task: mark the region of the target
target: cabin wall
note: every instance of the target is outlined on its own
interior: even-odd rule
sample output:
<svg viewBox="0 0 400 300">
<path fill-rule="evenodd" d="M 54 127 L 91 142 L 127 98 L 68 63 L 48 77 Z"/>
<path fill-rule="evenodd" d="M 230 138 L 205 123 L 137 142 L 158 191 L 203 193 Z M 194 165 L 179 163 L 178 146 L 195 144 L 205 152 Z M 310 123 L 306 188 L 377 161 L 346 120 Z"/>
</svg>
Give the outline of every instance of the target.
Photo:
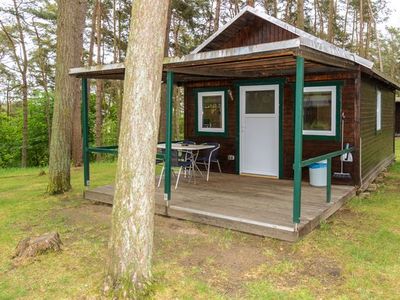
<svg viewBox="0 0 400 300">
<path fill-rule="evenodd" d="M 380 169 L 384 167 L 394 159 L 394 145 L 395 123 L 395 91 L 376 80 L 362 75 L 361 84 L 361 157 L 362 175 L 363 181 L 368 181 L 372 179 L 376 176 Z M 376 130 L 376 97 L 378 88 L 382 94 L 382 129 L 379 131 Z"/>
<path fill-rule="evenodd" d="M 222 81 L 213 81 L 199 82 L 186 84 L 185 89 L 185 139 L 196 141 L 197 143 L 206 142 L 217 142 L 221 144 L 219 156 L 223 171 L 229 173 L 237 173 L 236 162 L 228 160 L 228 155 L 234 155 L 237 160 L 239 153 L 237 146 L 238 133 L 237 130 L 238 115 L 237 108 L 238 96 L 235 89 L 235 80 L 224 80 Z M 195 130 L 196 112 L 195 105 L 196 104 L 194 90 L 200 88 L 216 88 L 214 87 L 227 88 L 232 92 L 232 98 L 228 97 L 227 104 L 227 133 L 225 137 L 209 136 L 198 136 Z M 345 112 L 346 118 L 344 130 L 345 137 L 345 141 L 354 147 L 358 130 L 356 126 L 355 98 L 356 94 L 355 82 L 356 74 L 352 73 L 333 73 L 335 74 L 315 75 L 305 75 L 305 82 L 328 81 L 340 81 L 343 83 L 342 90 L 342 110 Z M 284 86 L 283 105 L 283 126 L 282 130 L 283 146 L 283 178 L 292 179 L 293 175 L 294 139 L 294 130 L 293 126 L 294 116 L 294 76 L 285 77 L 286 82 Z M 341 149 L 341 141 L 311 140 L 304 140 L 303 145 L 303 158 L 306 159 Z M 350 172 L 354 180 L 353 183 L 357 184 L 359 171 L 359 166 L 358 151 L 354 155 L 354 162 L 345 165 L 345 172 Z M 332 171 L 336 172 L 340 171 L 340 160 L 337 158 L 333 160 Z M 304 167 L 303 172 L 304 178 L 308 178 L 308 170 Z"/>
<path fill-rule="evenodd" d="M 289 40 L 297 37 L 296 35 L 276 25 L 256 17 L 252 20 L 247 22 L 247 24 L 241 24 L 239 19 L 237 22 L 238 24 L 232 24 L 228 32 L 225 33 L 224 38 L 217 38 L 200 52 L 215 50 L 226 49 L 230 48 L 254 45 L 264 43 L 276 42 L 280 41 Z M 234 29 L 237 27 L 236 32 Z"/>
<path fill-rule="evenodd" d="M 395 128 L 395 132 L 396 136 L 400 136 L 400 102 L 396 102 L 395 106 L 396 112 L 395 121 L 396 123 Z"/>
</svg>

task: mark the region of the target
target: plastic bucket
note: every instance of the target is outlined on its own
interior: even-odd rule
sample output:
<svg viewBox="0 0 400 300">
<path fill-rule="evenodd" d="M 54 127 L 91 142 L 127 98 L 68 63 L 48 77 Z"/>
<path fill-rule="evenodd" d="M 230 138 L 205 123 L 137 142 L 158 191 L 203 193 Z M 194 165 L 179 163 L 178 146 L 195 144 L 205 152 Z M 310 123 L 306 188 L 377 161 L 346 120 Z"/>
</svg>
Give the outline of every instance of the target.
<svg viewBox="0 0 400 300">
<path fill-rule="evenodd" d="M 317 187 L 326 187 L 327 179 L 327 162 L 326 160 L 311 164 L 309 167 L 309 171 L 310 185 Z"/>
</svg>

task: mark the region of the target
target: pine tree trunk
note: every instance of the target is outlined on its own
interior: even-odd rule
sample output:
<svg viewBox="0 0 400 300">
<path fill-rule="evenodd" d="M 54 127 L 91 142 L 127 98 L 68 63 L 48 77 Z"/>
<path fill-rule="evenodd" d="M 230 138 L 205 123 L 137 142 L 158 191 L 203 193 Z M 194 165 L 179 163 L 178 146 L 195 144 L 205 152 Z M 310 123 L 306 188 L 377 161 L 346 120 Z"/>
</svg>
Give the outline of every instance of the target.
<svg viewBox="0 0 400 300">
<path fill-rule="evenodd" d="M 328 29 L 328 41 L 332 43 L 334 40 L 334 31 L 335 13 L 334 4 L 334 0 L 329 0 L 329 10 Z"/>
<path fill-rule="evenodd" d="M 160 110 L 159 132 L 158 137 L 158 141 L 160 142 L 164 142 L 165 140 L 166 122 L 166 84 L 162 83 L 161 87 Z M 169 37 L 171 28 L 172 16 L 172 2 L 173 1 L 169 0 L 169 5 L 167 18 L 167 22 L 165 34 L 164 57 L 168 57 L 169 55 L 169 50 L 170 44 L 169 46 L 170 39 Z"/>
<path fill-rule="evenodd" d="M 71 154 L 73 166 L 77 167 L 81 166 L 83 161 L 83 147 L 82 140 L 81 111 L 81 95 L 79 85 L 74 91 L 73 119 L 72 126 L 72 152 Z M 82 64 L 83 59 L 83 32 L 85 27 L 85 17 L 82 13 L 86 13 L 87 9 L 87 1 L 83 1 L 81 9 L 83 10 L 77 22 L 82 22 L 77 25 L 79 29 L 78 30 L 82 33 L 79 37 L 79 41 L 76 41 L 77 45 L 76 51 L 78 52 L 77 57 L 79 54 L 80 64 Z"/>
<path fill-rule="evenodd" d="M 221 1 L 222 0 L 216 0 L 215 19 L 214 17 L 214 32 L 218 31 L 219 27 L 220 19 Z"/>
<path fill-rule="evenodd" d="M 104 81 L 97 79 L 96 82 L 96 104 L 95 109 L 96 107 L 95 124 L 95 143 L 97 147 L 102 146 L 102 136 L 103 114 L 104 88 Z M 101 0 L 98 0 L 96 15 L 97 15 L 96 20 L 96 37 L 97 45 L 96 43 L 97 50 L 97 54 L 96 56 L 98 65 L 102 64 L 102 36 L 103 38 L 102 29 L 102 5 Z M 96 157 L 97 161 L 101 159 L 101 156 L 99 153 Z"/>
<path fill-rule="evenodd" d="M 153 0 L 150 6 L 146 0 L 135 0 L 133 4 L 125 74 L 124 93 L 124 108 L 122 112 L 121 129 L 119 141 L 119 152 L 112 220 L 112 227 L 109 247 L 110 255 L 108 265 L 108 273 L 105 285 L 105 291 L 112 290 L 116 297 L 128 298 L 137 296 L 152 280 L 151 265 L 153 246 L 153 240 L 155 193 L 155 160 L 160 109 L 160 91 L 162 75 L 162 63 L 164 50 L 165 34 L 168 6 L 168 2 L 161 0 Z"/>
<path fill-rule="evenodd" d="M 71 187 L 70 180 L 70 166 L 73 106 L 80 84 L 79 80 L 69 76 L 69 69 L 80 65 L 81 61 L 80 53 L 76 50 L 82 47 L 82 23 L 86 13 L 85 9 L 87 4 L 87 0 L 59 0 L 58 4 L 57 27 L 56 71 L 55 84 L 55 92 L 54 109 L 52 127 L 52 136 L 50 150 L 48 192 L 52 194 L 68 191 Z"/>
<path fill-rule="evenodd" d="M 296 23 L 297 27 L 303 30 L 304 28 L 304 0 L 298 0 L 297 3 L 297 21 Z"/>
</svg>

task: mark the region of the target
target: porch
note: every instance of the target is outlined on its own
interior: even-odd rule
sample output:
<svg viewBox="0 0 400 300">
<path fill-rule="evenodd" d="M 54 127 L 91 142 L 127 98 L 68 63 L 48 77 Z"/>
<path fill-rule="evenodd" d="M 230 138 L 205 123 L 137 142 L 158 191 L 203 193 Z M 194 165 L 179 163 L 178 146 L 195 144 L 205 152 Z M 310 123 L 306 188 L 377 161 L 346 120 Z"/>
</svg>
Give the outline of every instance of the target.
<svg viewBox="0 0 400 300">
<path fill-rule="evenodd" d="M 289 180 L 280 180 L 258 177 L 243 176 L 227 174 L 212 173 L 209 183 L 200 178 L 194 184 L 182 179 L 177 190 L 172 190 L 173 196 L 167 209 L 164 199 L 164 192 L 162 188 L 156 188 L 156 214 L 167 216 L 240 231 L 253 234 L 270 237 L 293 242 L 310 232 L 322 222 L 334 213 L 349 199 L 355 194 L 355 188 L 351 186 L 332 185 L 332 198 L 330 203 L 326 203 L 326 189 L 312 187 L 306 182 L 302 182 L 302 215 L 296 231 L 292 218 L 293 196 L 293 182 Z M 85 193 L 85 198 L 89 200 L 109 204 L 113 203 L 114 186 L 110 185 L 89 189 Z"/>
</svg>

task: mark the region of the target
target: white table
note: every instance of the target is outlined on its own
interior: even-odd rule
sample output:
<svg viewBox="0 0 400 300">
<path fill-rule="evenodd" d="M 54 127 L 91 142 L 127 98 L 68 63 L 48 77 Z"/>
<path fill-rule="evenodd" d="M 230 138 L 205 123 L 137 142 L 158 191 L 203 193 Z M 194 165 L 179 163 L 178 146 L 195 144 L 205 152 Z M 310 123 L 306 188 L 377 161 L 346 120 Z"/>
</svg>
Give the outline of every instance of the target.
<svg viewBox="0 0 400 300">
<path fill-rule="evenodd" d="M 211 149 L 215 147 L 214 145 L 200 144 L 190 144 L 176 143 L 172 143 L 171 146 L 172 150 L 185 151 L 190 152 L 203 150 L 207 149 Z M 162 144 L 158 144 L 157 147 L 159 149 L 166 149 L 166 147 L 165 143 L 160 143 Z"/>
<path fill-rule="evenodd" d="M 171 145 L 171 149 L 173 150 L 185 152 L 190 154 L 191 155 L 187 158 L 192 161 L 192 165 L 193 171 L 196 169 L 200 174 L 203 178 L 203 175 L 196 163 L 196 160 L 198 156 L 199 151 L 202 150 L 211 149 L 216 147 L 214 145 L 200 144 L 192 144 L 176 143 L 172 143 Z M 165 150 L 166 149 L 166 145 L 165 143 L 161 143 L 157 145 L 157 149 L 161 149 Z M 193 177 L 194 181 L 195 181 L 195 176 Z M 194 176 L 194 172 L 193 173 Z"/>
</svg>

